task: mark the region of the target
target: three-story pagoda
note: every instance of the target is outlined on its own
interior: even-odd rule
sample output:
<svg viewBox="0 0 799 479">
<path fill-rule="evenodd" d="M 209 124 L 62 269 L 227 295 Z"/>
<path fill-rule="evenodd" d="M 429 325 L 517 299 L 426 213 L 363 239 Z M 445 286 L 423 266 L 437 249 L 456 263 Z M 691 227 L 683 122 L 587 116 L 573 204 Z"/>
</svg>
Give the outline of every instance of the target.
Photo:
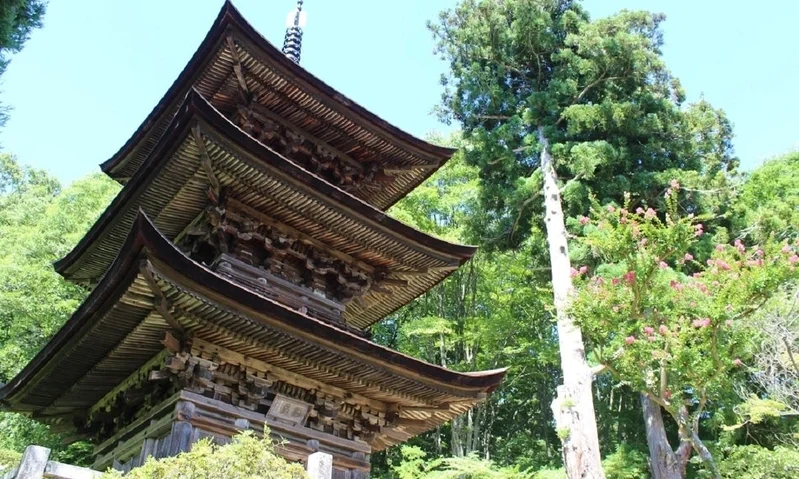
<svg viewBox="0 0 799 479">
<path fill-rule="evenodd" d="M 436 239 L 391 218 L 384 212 L 447 161 L 454 150 L 428 144 L 386 123 L 307 72 L 258 34 L 230 3 L 226 3 L 200 47 L 169 90 L 126 144 L 101 169 L 125 186 L 83 239 L 55 268 L 66 279 L 92 287 L 89 296 L 44 349 L 0 392 L 4 407 L 33 417 L 95 443 L 95 468 L 131 469 L 150 456 L 163 457 L 183 451 L 203 436 L 223 442 L 240 430 L 263 431 L 265 423 L 280 442 L 277 450 L 288 459 L 301 460 L 316 449 L 332 454 L 336 477 L 363 477 L 369 472 L 369 455 L 435 427 L 467 411 L 498 386 L 505 370 L 463 374 L 417 360 L 372 342 L 367 328 L 432 287 L 470 258 L 476 249 Z"/>
</svg>

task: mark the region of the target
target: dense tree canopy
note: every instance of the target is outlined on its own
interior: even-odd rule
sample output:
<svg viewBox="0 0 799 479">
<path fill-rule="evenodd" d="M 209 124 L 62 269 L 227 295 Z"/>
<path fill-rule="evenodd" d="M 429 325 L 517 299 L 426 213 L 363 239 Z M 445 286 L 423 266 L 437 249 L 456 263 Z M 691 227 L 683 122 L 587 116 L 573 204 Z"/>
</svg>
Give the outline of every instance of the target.
<svg viewBox="0 0 799 479">
<path fill-rule="evenodd" d="M 441 114 L 462 127 L 462 133 L 432 140 L 460 148 L 453 159 L 390 211 L 400 220 L 445 239 L 481 246 L 478 256 L 450 277 L 372 329 L 374 340 L 432 363 L 461 371 L 510 367 L 504 384 L 471 412 L 406 444 L 373 456 L 373 477 L 408 479 L 439 478 L 564 478 L 561 440 L 571 432 L 556 426 L 556 415 L 574 406 L 567 401 L 551 407 L 564 380 L 559 344 L 561 337 L 542 188 L 546 179 L 541 165 L 548 154 L 568 248 L 566 277 L 577 285 L 566 312 L 585 333 L 586 362 L 596 368 L 590 392 L 605 477 L 796 477 L 799 459 L 794 452 L 799 435 L 799 321 L 796 279 L 799 260 L 799 154 L 791 153 L 769 161 L 751 173 L 741 173 L 732 146 L 733 126 L 722 111 L 703 100 L 687 105 L 682 88 L 662 60 L 662 15 L 625 11 L 607 18 L 591 19 L 577 0 L 463 0 L 430 25 L 447 66 Z M 120 187 L 104 176 L 94 174 L 65 187 L 45 172 L 23 166 L 10 154 L 0 154 L 0 381 L 6 382 L 40 349 L 87 295 L 85 288 L 65 282 L 51 267 L 78 241 Z M 19 416 L 2 413 L 0 447 L 18 451 L 31 442 L 55 448 L 57 459 L 75 463 L 87 454 L 81 446 L 66 449 L 44 427 Z M 2 66 L 41 21 L 43 2 L 17 1 L 0 4 Z M 190 459 L 204 464 L 198 474 L 236 466 L 251 472 L 241 458 L 272 465 L 260 442 L 246 437 L 227 450 L 202 445 Z M 185 459 L 147 465 L 140 477 L 161 477 L 185 466 Z M 671 454 L 678 468 L 661 468 Z M 691 447 L 701 458 L 687 461 Z M 276 477 L 298 477 L 294 469 Z"/>
<path fill-rule="evenodd" d="M 29 361 L 75 310 L 87 293 L 84 288 L 67 282 L 54 271 L 52 263 L 63 256 L 73 247 L 118 190 L 118 185 L 108 178 L 100 175 L 91 175 L 64 189 L 57 180 L 45 172 L 20 165 L 12 155 L 4 153 L 0 155 L 0 382 L 6 383 Z M 59 439 L 50 437 L 45 427 L 16 415 L 0 414 L 0 428 L 5 432 L 0 438 L 0 447 L 20 450 L 32 442 L 59 450 L 64 448 Z M 86 451 L 80 447 L 66 453 L 66 457 L 75 459 L 74 452 Z"/>
</svg>

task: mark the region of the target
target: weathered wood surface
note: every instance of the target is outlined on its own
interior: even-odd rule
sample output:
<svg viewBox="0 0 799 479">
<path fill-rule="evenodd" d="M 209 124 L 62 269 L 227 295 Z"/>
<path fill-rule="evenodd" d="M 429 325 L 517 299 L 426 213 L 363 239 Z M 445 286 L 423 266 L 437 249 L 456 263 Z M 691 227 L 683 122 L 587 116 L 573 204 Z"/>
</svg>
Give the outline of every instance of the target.
<svg viewBox="0 0 799 479">
<path fill-rule="evenodd" d="M 100 477 L 103 473 L 91 469 L 62 463 L 53 461 L 48 461 L 47 465 L 44 472 L 43 477 L 53 479 L 95 479 Z"/>
<path fill-rule="evenodd" d="M 248 110 L 245 119 L 249 119 L 254 112 L 264 119 L 272 121 L 330 152 L 345 167 L 351 168 L 357 172 L 372 164 L 395 171 L 399 176 L 385 188 L 364 188 L 355 192 L 379 207 L 386 208 L 410 191 L 452 155 L 454 150 L 431 145 L 393 127 L 324 84 L 295 64 L 287 64 L 283 55 L 251 28 L 235 9 L 226 4 L 218 20 L 176 82 L 134 135 L 113 158 L 103 164 L 103 171 L 122 182 L 132 176 L 163 134 L 181 99 L 193 86 L 213 101 L 216 108 L 235 119 L 242 107 Z"/>
<path fill-rule="evenodd" d="M 40 479 L 43 475 L 50 453 L 50 449 L 39 446 L 31 445 L 26 448 L 23 454 L 21 462 L 14 479 Z"/>
<path fill-rule="evenodd" d="M 99 478 L 102 474 L 98 471 L 82 467 L 75 466 L 49 460 L 50 449 L 41 446 L 31 445 L 26 448 L 23 454 L 20 465 L 3 475 L 1 479 L 94 479 Z"/>
<path fill-rule="evenodd" d="M 240 214 L 284 236 L 291 230 L 301 233 L 302 237 L 292 235 L 296 247 L 285 249 L 288 261 L 302 260 L 288 251 L 306 255 L 306 250 L 316 250 L 345 264 L 345 269 L 383 272 L 366 294 L 357 294 L 357 290 L 365 285 L 363 280 L 352 280 L 361 273 L 340 275 L 348 289 L 356 285 L 356 290 L 341 297 L 361 298 L 347 304 L 342 320 L 355 327 L 365 328 L 410 301 L 442 279 L 473 253 L 475 249 L 440 241 L 401 224 L 328 184 L 319 184 L 318 179 L 248 137 L 230 138 L 232 126 L 215 112 L 206 112 L 197 99 L 198 106 L 186 109 L 176 119 L 174 129 L 198 119 L 206 121 L 200 129 L 169 132 L 170 153 L 150 158 L 145 169 L 123 189 L 119 198 L 75 249 L 58 266 L 59 271 L 71 279 L 93 281 L 100 277 L 116 256 L 140 208 L 153 218 L 156 225 L 167 238 L 187 240 L 190 224 L 194 230 L 199 215 L 222 197 L 232 206 L 231 198 L 246 207 Z M 251 231 L 237 227 L 228 236 L 249 237 Z M 312 269 L 316 271 L 329 270 L 323 263 L 310 258 Z M 209 194 L 217 181 L 224 192 Z M 337 283 L 318 283 L 314 286 L 336 286 Z M 240 253 L 254 253 L 250 248 L 242 248 Z M 345 257 L 353 258 L 354 262 L 344 262 Z M 260 212 L 256 218 L 248 211 Z M 315 274 L 316 279 L 328 276 Z M 314 238 L 313 245 L 306 238 Z M 218 246 L 227 246 L 226 240 Z"/>
<path fill-rule="evenodd" d="M 333 459 L 331 455 L 323 452 L 314 452 L 308 456 L 307 469 L 308 474 L 311 479 L 332 479 L 333 473 Z"/>
</svg>

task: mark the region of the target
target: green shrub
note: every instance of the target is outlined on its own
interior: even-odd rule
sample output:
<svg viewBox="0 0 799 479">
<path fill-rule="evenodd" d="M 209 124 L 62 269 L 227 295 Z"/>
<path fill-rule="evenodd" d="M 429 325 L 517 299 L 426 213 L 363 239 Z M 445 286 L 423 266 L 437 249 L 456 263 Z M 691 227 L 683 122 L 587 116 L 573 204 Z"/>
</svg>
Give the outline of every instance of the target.
<svg viewBox="0 0 799 479">
<path fill-rule="evenodd" d="M 564 469 L 560 468 L 561 469 L 544 469 L 537 471 L 533 477 L 535 479 L 568 479 Z"/>
<path fill-rule="evenodd" d="M 534 476 L 530 474 L 521 472 L 517 467 L 501 467 L 488 460 L 483 459 L 473 455 L 462 457 L 439 458 L 430 460 L 426 460 L 426 453 L 418 447 L 412 446 L 401 446 L 402 462 L 392 468 L 393 476 L 402 479 L 528 479 Z"/>
<path fill-rule="evenodd" d="M 19 452 L 7 449 L 0 449 L 0 474 L 3 474 L 8 471 L 19 465 L 22 456 Z"/>
<path fill-rule="evenodd" d="M 622 442 L 614 453 L 607 456 L 603 459 L 602 464 L 606 479 L 637 479 L 649 477 L 648 463 L 647 454 L 631 448 Z M 558 469 L 544 469 L 537 471 L 533 478 L 536 479 L 568 479 L 563 467 Z"/>
<path fill-rule="evenodd" d="M 718 460 L 718 464 L 722 477 L 726 479 L 794 479 L 799 478 L 799 450 L 787 447 L 777 447 L 773 450 L 755 445 L 733 446 L 722 450 L 722 456 Z"/>
<path fill-rule="evenodd" d="M 648 456 L 643 452 L 633 449 L 622 442 L 613 454 L 607 456 L 602 462 L 603 468 L 607 479 L 636 479 L 648 477 L 649 473 L 648 464 Z"/>
<path fill-rule="evenodd" d="M 141 467 L 135 468 L 124 477 L 128 479 L 165 479 L 169 478 L 194 479 L 224 478 L 229 479 L 307 479 L 307 474 L 300 464 L 289 462 L 275 454 L 271 441 L 258 439 L 250 432 L 246 432 L 233 438 L 232 443 L 222 446 L 214 445 L 208 440 L 203 440 L 193 444 L 191 451 L 176 456 L 156 460 L 151 458 Z M 107 471 L 101 479 L 118 479 L 123 475 L 116 471 Z"/>
</svg>

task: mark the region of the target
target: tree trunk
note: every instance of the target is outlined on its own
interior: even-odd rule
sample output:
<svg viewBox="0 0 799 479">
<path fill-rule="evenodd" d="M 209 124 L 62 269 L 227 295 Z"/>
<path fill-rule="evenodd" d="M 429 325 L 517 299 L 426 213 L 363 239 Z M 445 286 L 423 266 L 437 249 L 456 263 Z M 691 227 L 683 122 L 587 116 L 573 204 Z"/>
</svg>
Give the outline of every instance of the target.
<svg viewBox="0 0 799 479">
<path fill-rule="evenodd" d="M 646 394 L 641 394 L 641 400 L 646 430 L 647 441 L 650 454 L 650 467 L 653 479 L 682 479 L 685 475 L 685 470 L 691 447 L 689 443 L 682 443 L 676 452 L 672 450 L 667 438 L 660 405 L 651 400 Z"/>
<path fill-rule="evenodd" d="M 721 479 L 720 473 L 710 452 L 698 436 L 698 431 L 694 430 L 691 434 L 691 441 L 694 449 L 702 459 L 710 470 L 711 473 L 714 479 Z"/>
<path fill-rule="evenodd" d="M 548 141 L 543 132 L 543 127 L 538 128 L 538 137 L 541 148 L 541 169 L 544 181 L 544 192 L 545 222 L 550 255 L 554 304 L 556 311 L 563 384 L 557 388 L 557 396 L 552 405 L 558 433 L 562 441 L 564 465 L 569 479 L 605 478 L 602 469 L 592 391 L 592 374 L 585 357 L 585 352 L 581 331 L 568 313 L 569 302 L 573 289 L 565 223 L 557 180 Z"/>
</svg>

